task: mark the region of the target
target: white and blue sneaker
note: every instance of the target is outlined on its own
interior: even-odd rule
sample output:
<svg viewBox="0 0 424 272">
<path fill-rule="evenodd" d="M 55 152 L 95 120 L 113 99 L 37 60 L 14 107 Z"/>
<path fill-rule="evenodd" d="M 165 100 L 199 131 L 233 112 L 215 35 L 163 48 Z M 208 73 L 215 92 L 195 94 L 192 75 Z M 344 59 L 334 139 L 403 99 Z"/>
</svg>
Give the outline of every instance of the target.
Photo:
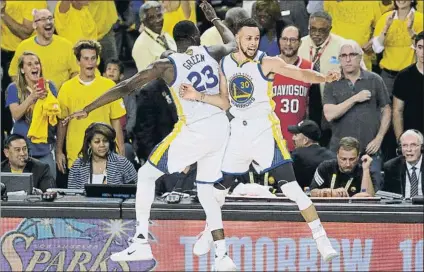
<svg viewBox="0 0 424 272">
<path fill-rule="evenodd" d="M 213 238 L 210 230 L 206 225 L 205 229 L 197 236 L 198 238 L 193 248 L 193 254 L 197 256 L 201 256 L 206 254 L 210 251 L 213 246 Z"/>
<path fill-rule="evenodd" d="M 144 239 L 138 238 L 134 238 L 130 239 L 130 246 L 126 249 L 120 252 L 117 252 L 111 255 L 110 258 L 111 260 L 116 262 L 125 261 L 137 261 L 150 260 L 154 259 L 153 256 L 150 245 L 147 240 L 148 239 Z"/>
</svg>

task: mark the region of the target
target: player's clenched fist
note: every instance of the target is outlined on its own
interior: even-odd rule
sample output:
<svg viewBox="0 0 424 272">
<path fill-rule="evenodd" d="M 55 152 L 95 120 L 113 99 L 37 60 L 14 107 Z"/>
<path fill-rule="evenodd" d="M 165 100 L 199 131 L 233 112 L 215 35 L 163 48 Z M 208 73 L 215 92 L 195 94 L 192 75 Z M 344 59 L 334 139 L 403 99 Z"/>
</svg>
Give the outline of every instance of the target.
<svg viewBox="0 0 424 272">
<path fill-rule="evenodd" d="M 185 84 L 184 83 L 180 85 L 179 94 L 180 97 L 184 99 L 189 100 L 195 101 L 200 99 L 200 93 L 194 89 L 193 85 Z"/>
</svg>

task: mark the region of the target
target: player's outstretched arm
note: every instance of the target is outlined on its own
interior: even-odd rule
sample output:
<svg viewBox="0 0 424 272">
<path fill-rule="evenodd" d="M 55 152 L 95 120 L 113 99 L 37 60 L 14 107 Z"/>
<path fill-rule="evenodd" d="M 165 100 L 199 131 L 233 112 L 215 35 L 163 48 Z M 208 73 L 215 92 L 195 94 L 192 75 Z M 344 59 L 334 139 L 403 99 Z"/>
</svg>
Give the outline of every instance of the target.
<svg viewBox="0 0 424 272">
<path fill-rule="evenodd" d="M 209 95 L 198 91 L 191 85 L 187 84 L 183 84 L 180 86 L 179 95 L 183 98 L 187 100 L 192 100 L 201 102 L 209 104 L 220 108 L 225 111 L 229 109 L 230 107 L 228 92 L 226 80 L 224 74 L 220 70 L 220 93 L 216 95 Z"/>
<path fill-rule="evenodd" d="M 320 73 L 309 69 L 302 69 L 296 66 L 287 63 L 279 57 L 264 57 L 262 61 L 262 68 L 265 75 L 272 73 L 279 74 L 301 81 L 309 83 L 322 83 L 335 81 L 340 78 L 340 73 L 335 71 L 330 71 L 326 76 Z"/>
<path fill-rule="evenodd" d="M 127 79 L 116 85 L 83 109 L 72 114 L 63 120 L 62 123 L 65 124 L 74 118 L 81 119 L 86 117 L 92 111 L 100 107 L 110 103 L 122 97 L 143 86 L 152 80 L 159 78 L 163 78 L 166 82 L 170 82 L 173 75 L 173 66 L 169 59 L 163 59 L 155 61 L 151 64 L 145 69 L 139 72 L 131 78 Z"/>
<path fill-rule="evenodd" d="M 235 50 L 237 46 L 234 35 L 231 31 L 220 19 L 216 14 L 214 8 L 207 2 L 204 0 L 200 5 L 200 6 L 205 15 L 206 19 L 213 23 L 219 32 L 224 43 L 224 45 L 218 45 L 208 46 L 208 50 L 212 57 L 219 62 L 222 58 Z"/>
</svg>

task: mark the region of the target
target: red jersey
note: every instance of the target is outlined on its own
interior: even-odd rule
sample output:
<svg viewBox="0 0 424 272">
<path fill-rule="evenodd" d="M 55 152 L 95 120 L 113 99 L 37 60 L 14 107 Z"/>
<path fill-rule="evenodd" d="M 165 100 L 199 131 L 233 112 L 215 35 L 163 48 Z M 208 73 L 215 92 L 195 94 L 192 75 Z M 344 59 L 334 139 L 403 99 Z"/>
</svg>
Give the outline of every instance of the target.
<svg viewBox="0 0 424 272">
<path fill-rule="evenodd" d="M 275 112 L 280 121 L 282 134 L 287 143 L 287 147 L 291 152 L 294 148 L 294 144 L 292 138 L 292 134 L 288 132 L 287 127 L 290 125 L 296 125 L 307 117 L 308 94 L 311 84 L 276 74 L 274 78 L 273 87 L 273 99 L 276 104 Z M 303 69 L 312 69 L 312 63 L 299 57 L 295 65 Z"/>
</svg>

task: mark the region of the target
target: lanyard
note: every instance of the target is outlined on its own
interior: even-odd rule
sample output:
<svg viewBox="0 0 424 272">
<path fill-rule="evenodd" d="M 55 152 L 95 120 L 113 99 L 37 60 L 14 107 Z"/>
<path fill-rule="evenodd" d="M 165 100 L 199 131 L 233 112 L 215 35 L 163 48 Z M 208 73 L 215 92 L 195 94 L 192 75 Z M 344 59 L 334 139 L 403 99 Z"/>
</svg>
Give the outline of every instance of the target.
<svg viewBox="0 0 424 272">
<path fill-rule="evenodd" d="M 327 41 L 316 54 L 313 57 L 313 48 L 311 45 L 310 50 L 310 60 L 313 64 L 314 63 L 319 59 L 320 59 L 321 56 L 325 50 L 329 43 L 331 39 L 331 36 L 330 36 Z"/>
<path fill-rule="evenodd" d="M 163 47 L 167 50 L 168 49 L 166 45 L 163 41 L 159 39 L 159 35 L 157 39 L 154 38 L 152 34 L 145 30 L 145 32 L 150 38 Z"/>
<path fill-rule="evenodd" d="M 334 188 L 337 175 L 335 174 L 332 175 L 331 186 L 331 190 L 335 189 Z M 350 178 L 344 188 L 347 192 L 348 190 L 348 189 L 353 181 L 353 178 Z"/>
</svg>

